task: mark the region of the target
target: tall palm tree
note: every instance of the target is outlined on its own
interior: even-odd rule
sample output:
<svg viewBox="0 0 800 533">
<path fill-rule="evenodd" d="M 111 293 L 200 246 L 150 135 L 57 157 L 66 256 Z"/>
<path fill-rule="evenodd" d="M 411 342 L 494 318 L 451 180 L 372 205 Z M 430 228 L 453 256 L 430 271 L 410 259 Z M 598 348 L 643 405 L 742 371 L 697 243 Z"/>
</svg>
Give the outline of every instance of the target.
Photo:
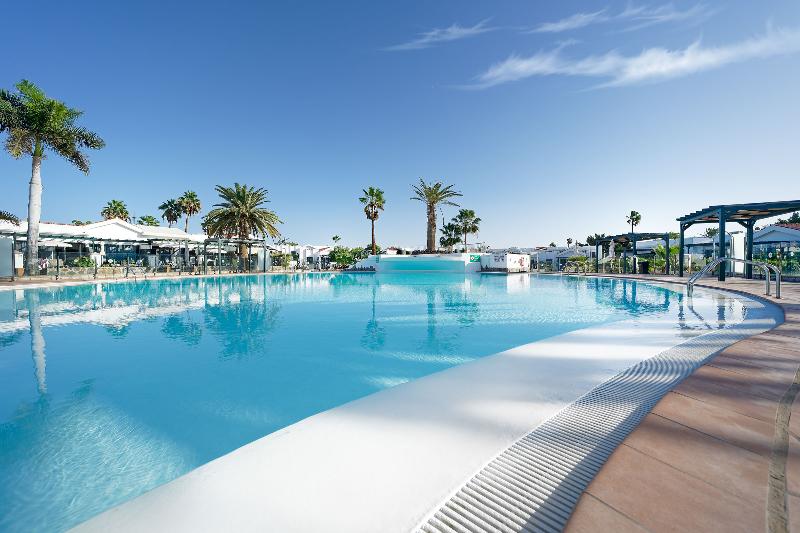
<svg viewBox="0 0 800 533">
<path fill-rule="evenodd" d="M 629 215 L 626 216 L 627 223 L 631 225 L 631 233 L 635 232 L 634 231 L 634 227 L 638 225 L 641 221 L 641 214 L 636 211 L 632 210 Z"/>
<path fill-rule="evenodd" d="M 183 213 L 182 207 L 179 201 L 175 199 L 170 199 L 158 206 L 158 209 L 162 211 L 162 219 L 166 220 L 170 228 L 177 222 Z"/>
<path fill-rule="evenodd" d="M 110 200 L 101 211 L 101 215 L 106 221 L 114 218 L 118 218 L 126 221 L 130 221 L 130 215 L 124 202 L 120 200 Z"/>
<path fill-rule="evenodd" d="M 568 238 L 566 239 L 567 245 L 567 247 L 570 248 L 572 244 L 573 240 L 572 238 Z"/>
<path fill-rule="evenodd" d="M 189 218 L 199 213 L 202 208 L 201 201 L 195 192 L 191 191 L 187 191 L 177 200 L 180 205 L 182 212 L 185 216 L 185 232 L 188 233 L 189 225 Z"/>
<path fill-rule="evenodd" d="M 82 112 L 68 107 L 62 102 L 47 97 L 43 91 L 34 84 L 25 79 L 16 84 L 17 93 L 0 89 L 0 133 L 8 132 L 5 148 L 15 159 L 29 154 L 32 158 L 32 172 L 29 186 L 27 239 L 26 250 L 26 270 L 29 275 L 35 274 L 38 267 L 38 247 L 42 189 L 41 174 L 41 164 L 46 148 L 61 156 L 85 173 L 89 173 L 89 160 L 81 148 L 99 149 L 106 145 L 104 141 L 95 133 L 75 124 Z"/>
<path fill-rule="evenodd" d="M 415 195 L 410 199 L 421 201 L 426 205 L 427 215 L 427 236 L 426 247 L 428 252 L 434 252 L 436 248 L 436 208 L 440 205 L 444 205 L 459 206 L 450 199 L 463 196 L 462 194 L 454 190 L 452 185 L 445 186 L 440 182 L 436 182 L 432 184 L 427 184 L 421 177 L 418 185 L 412 185 Z"/>
<path fill-rule="evenodd" d="M 216 190 L 222 200 L 205 217 L 206 228 L 211 235 L 228 238 L 236 237 L 243 240 L 261 235 L 275 238 L 281 234 L 276 225 L 282 223 L 277 214 L 263 207 L 268 202 L 266 189 L 246 186 L 235 182 L 233 187 L 216 186 Z M 247 255 L 246 246 L 243 242 L 240 246 L 240 254 L 244 259 Z"/>
<path fill-rule="evenodd" d="M 338 244 L 340 242 L 341 238 L 339 235 L 334 235 L 332 238 L 332 240 L 334 244 L 334 246 Z"/>
<path fill-rule="evenodd" d="M 461 230 L 459 226 L 456 223 L 453 222 L 444 224 L 440 231 L 442 234 L 439 241 L 440 245 L 450 253 L 455 245 L 461 242 L 460 234 Z"/>
<path fill-rule="evenodd" d="M 371 243 L 372 254 L 376 255 L 375 222 L 379 217 L 379 211 L 383 211 L 385 204 L 384 191 L 375 187 L 371 187 L 363 190 L 364 195 L 358 199 L 364 206 L 364 211 L 367 219 L 371 221 L 371 234 L 372 238 Z"/>
<path fill-rule="evenodd" d="M 0 210 L 0 221 L 5 222 L 9 222 L 15 225 L 19 225 L 19 220 L 16 216 L 11 213 L 6 211 Z"/>
<path fill-rule="evenodd" d="M 159 226 L 159 222 L 158 222 L 157 218 L 151 215 L 145 215 L 138 217 L 137 223 L 140 225 L 151 226 Z"/>
<path fill-rule="evenodd" d="M 464 251 L 467 252 L 467 237 L 469 233 L 478 233 L 481 219 L 476 216 L 474 210 L 466 209 L 461 209 L 453 219 L 453 223 L 459 228 L 459 231 L 463 236 Z"/>
</svg>

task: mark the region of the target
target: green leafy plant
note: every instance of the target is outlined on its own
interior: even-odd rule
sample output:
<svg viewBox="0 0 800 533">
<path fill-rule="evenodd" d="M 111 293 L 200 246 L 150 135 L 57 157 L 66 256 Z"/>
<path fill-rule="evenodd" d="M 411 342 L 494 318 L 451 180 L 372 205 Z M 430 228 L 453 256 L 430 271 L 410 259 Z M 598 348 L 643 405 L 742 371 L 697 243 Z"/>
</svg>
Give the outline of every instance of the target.
<svg viewBox="0 0 800 533">
<path fill-rule="evenodd" d="M 95 268 L 95 263 L 94 259 L 89 256 L 81 256 L 73 261 L 73 266 L 81 268 Z"/>
<path fill-rule="evenodd" d="M 47 150 L 59 155 L 83 172 L 88 174 L 90 167 L 88 158 L 82 149 L 101 149 L 106 143 L 95 133 L 75 124 L 83 112 L 66 106 L 63 102 L 48 97 L 39 87 L 26 79 L 16 84 L 17 93 L 0 89 L 0 133 L 7 132 L 5 147 L 14 159 L 28 155 L 32 157 L 32 172 L 29 186 L 27 243 L 26 250 L 26 269 L 28 275 L 34 275 L 38 268 L 38 246 L 42 191 L 41 164 Z"/>
<path fill-rule="evenodd" d="M 364 206 L 364 212 L 367 219 L 371 221 L 371 241 L 372 253 L 376 254 L 375 233 L 375 222 L 379 217 L 379 212 L 383 210 L 385 205 L 384 191 L 375 187 L 371 187 L 363 190 L 364 195 L 358 199 Z"/>
<path fill-rule="evenodd" d="M 434 252 L 436 248 L 436 208 L 441 205 L 459 206 L 452 199 L 458 197 L 462 197 L 461 193 L 453 190 L 453 185 L 444 185 L 440 182 L 428 184 L 420 177 L 418 185 L 411 185 L 415 195 L 410 199 L 419 201 L 425 204 L 427 217 L 427 229 L 426 248 L 428 252 Z"/>
<path fill-rule="evenodd" d="M 126 221 L 130 221 L 130 215 L 126 205 L 122 200 L 110 200 L 101 211 L 101 216 L 106 220 L 117 218 Z"/>
</svg>

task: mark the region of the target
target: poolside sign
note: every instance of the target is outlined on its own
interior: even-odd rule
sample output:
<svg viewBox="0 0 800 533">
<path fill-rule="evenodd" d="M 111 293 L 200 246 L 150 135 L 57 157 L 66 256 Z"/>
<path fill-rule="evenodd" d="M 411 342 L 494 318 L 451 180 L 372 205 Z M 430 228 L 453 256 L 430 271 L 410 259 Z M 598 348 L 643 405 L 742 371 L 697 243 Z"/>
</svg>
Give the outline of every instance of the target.
<svg viewBox="0 0 800 533">
<path fill-rule="evenodd" d="M 471 263 L 480 262 L 481 258 L 482 257 L 478 254 L 470 254 L 469 262 Z"/>
</svg>

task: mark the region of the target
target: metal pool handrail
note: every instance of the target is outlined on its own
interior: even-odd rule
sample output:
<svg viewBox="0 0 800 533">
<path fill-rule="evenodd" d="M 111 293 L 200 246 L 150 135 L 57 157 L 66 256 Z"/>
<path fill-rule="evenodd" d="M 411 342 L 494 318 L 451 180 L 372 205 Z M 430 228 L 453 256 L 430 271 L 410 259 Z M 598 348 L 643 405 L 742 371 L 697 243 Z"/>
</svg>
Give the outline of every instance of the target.
<svg viewBox="0 0 800 533">
<path fill-rule="evenodd" d="M 775 292 L 777 300 L 781 298 L 781 273 L 779 268 L 773 265 L 767 263 L 727 257 L 724 257 L 716 259 L 709 263 L 702 269 L 690 277 L 687 283 L 687 295 L 692 297 L 694 284 L 703 276 L 712 271 L 718 266 L 726 262 L 739 263 L 747 265 L 751 265 L 762 269 L 765 277 L 765 295 L 770 296 L 770 277 L 769 272 L 772 271 L 775 276 Z"/>
</svg>

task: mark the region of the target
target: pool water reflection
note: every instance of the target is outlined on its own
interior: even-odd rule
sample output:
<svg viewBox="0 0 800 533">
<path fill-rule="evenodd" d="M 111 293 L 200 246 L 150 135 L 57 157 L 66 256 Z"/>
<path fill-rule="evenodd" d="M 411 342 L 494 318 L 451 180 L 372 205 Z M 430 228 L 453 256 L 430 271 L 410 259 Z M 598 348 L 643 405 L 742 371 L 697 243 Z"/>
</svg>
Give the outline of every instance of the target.
<svg viewBox="0 0 800 533">
<path fill-rule="evenodd" d="M 368 394 L 505 349 L 588 326 L 644 316 L 672 317 L 676 328 L 685 327 L 683 296 L 669 289 L 629 281 L 592 278 L 442 274 L 316 274 L 177 279 L 0 292 L 0 531 L 62 530 L 262 436 L 314 414 Z"/>
</svg>

